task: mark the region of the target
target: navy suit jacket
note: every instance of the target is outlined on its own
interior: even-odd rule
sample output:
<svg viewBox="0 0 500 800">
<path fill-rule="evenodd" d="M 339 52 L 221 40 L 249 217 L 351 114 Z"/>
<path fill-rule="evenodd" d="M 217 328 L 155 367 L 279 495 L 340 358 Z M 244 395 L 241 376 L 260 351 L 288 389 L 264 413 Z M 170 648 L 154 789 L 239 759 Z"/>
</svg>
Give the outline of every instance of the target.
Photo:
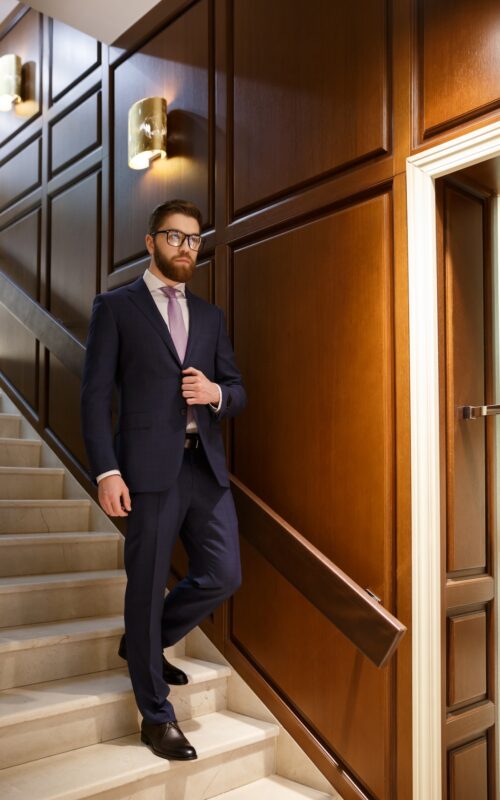
<svg viewBox="0 0 500 800">
<path fill-rule="evenodd" d="M 186 425 L 187 405 L 181 391 L 182 369 L 192 366 L 202 371 L 208 379 L 219 384 L 222 392 L 222 403 L 219 413 L 203 404 L 191 405 L 208 460 L 219 485 L 230 486 L 220 422 L 226 416 L 236 416 L 246 405 L 246 394 L 226 329 L 223 311 L 194 294 L 185 286 L 189 315 L 189 333 L 185 357 L 182 365 L 168 328 L 142 276 L 129 285 L 97 295 L 94 300 L 88 336 L 81 394 L 81 427 L 90 464 L 92 482 L 96 485 L 96 476 L 111 469 L 119 469 L 130 491 L 142 492 L 163 491 L 175 481 L 182 465 Z M 114 382 L 118 388 L 119 406 L 116 430 L 112 429 L 111 407 Z"/>
</svg>

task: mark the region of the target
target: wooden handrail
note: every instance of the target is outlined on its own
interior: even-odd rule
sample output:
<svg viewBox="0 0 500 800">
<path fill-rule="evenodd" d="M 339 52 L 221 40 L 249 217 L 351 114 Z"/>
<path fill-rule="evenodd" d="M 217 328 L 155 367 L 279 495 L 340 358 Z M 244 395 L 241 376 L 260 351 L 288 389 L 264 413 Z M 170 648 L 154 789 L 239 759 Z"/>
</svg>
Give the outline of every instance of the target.
<svg viewBox="0 0 500 800">
<path fill-rule="evenodd" d="M 238 511 L 240 532 L 274 567 L 342 632 L 354 645 L 378 667 L 386 665 L 406 631 L 405 626 L 312 544 L 235 477 L 231 475 L 232 490 Z M 74 374 L 81 378 L 86 348 L 72 336 L 57 319 L 15 284 L 0 269 L 0 302 L 21 322 Z"/>
</svg>

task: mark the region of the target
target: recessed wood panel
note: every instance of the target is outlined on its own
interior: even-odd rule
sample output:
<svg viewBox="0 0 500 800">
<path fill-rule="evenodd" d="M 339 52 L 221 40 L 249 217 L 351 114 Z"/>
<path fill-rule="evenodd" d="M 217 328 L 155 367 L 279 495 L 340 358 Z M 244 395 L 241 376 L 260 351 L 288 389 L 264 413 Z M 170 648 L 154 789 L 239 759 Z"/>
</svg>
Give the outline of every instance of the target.
<svg viewBox="0 0 500 800">
<path fill-rule="evenodd" d="M 385 0 L 362 0 L 354 4 L 315 0 L 307 6 L 291 8 L 288 0 L 240 0 L 232 3 L 234 19 L 233 136 L 234 168 L 234 213 L 282 193 L 311 182 L 342 168 L 386 151 L 388 147 L 389 94 L 387 90 L 387 14 Z"/>
<path fill-rule="evenodd" d="M 34 299 L 38 300 L 38 288 L 40 253 L 40 232 L 41 214 L 40 209 L 37 209 L 7 226 L 0 231 L 0 257 L 1 269 L 19 286 Z"/>
<path fill-rule="evenodd" d="M 113 261 L 115 265 L 131 260 L 145 251 L 144 237 L 147 230 L 148 217 L 155 206 L 169 198 L 182 197 L 195 202 L 202 211 L 205 225 L 209 219 L 211 182 L 209 125 L 213 123 L 209 108 L 209 4 L 207 0 L 200 0 L 117 68 L 114 74 L 114 252 Z M 167 99 L 167 160 L 156 161 L 148 170 L 137 171 L 128 168 L 128 111 L 132 104 L 145 96 L 161 96 Z"/>
<path fill-rule="evenodd" d="M 0 164 L 0 211 L 20 199 L 39 186 L 41 181 L 41 139 L 37 138 Z"/>
<path fill-rule="evenodd" d="M 36 340 L 27 328 L 8 312 L 4 305 L 0 304 L 0 370 L 35 411 L 38 405 L 36 392 L 37 382 L 37 369 L 38 361 Z"/>
<path fill-rule="evenodd" d="M 487 688 L 486 662 L 487 646 L 487 619 L 484 610 L 451 618 L 448 622 L 448 705 L 453 706 L 476 702 L 486 696 Z"/>
<path fill-rule="evenodd" d="M 51 124 L 49 129 L 50 137 L 49 147 L 50 151 L 50 171 L 52 175 L 74 162 L 78 158 L 85 155 L 101 143 L 101 92 L 96 92 Z"/>
<path fill-rule="evenodd" d="M 390 197 L 383 195 L 234 251 L 233 281 L 234 345 L 250 399 L 244 414 L 236 418 L 233 439 L 233 471 L 238 478 L 363 587 L 369 587 L 388 602 L 385 579 L 394 528 L 392 496 L 394 478 L 392 400 L 393 385 L 392 270 L 389 249 Z"/>
<path fill-rule="evenodd" d="M 22 102 L 9 112 L 0 112 L 0 146 L 13 135 L 17 133 L 28 124 L 39 114 L 41 103 L 42 38 L 42 17 L 36 11 L 30 10 L 0 41 L 0 56 L 10 53 L 14 53 L 20 56 L 22 65 Z M 0 176 L 0 187 L 3 182 Z"/>
<path fill-rule="evenodd" d="M 489 800 L 493 796 L 488 793 L 488 762 L 487 741 L 485 737 L 449 753 L 449 785 L 450 789 L 449 796 L 450 800 Z"/>
<path fill-rule="evenodd" d="M 309 722 L 324 741 L 328 742 L 349 772 L 362 776 L 363 782 L 378 800 L 385 798 L 385 788 L 390 780 L 387 771 L 390 743 L 390 670 L 378 670 L 313 606 L 242 538 L 241 543 L 243 583 L 233 599 L 233 607 L 231 637 L 235 644 L 248 654 L 268 680 L 275 686 L 302 718 Z"/>
<path fill-rule="evenodd" d="M 50 352 L 48 376 L 48 413 L 47 428 L 52 431 L 63 445 L 85 469 L 89 468 L 81 433 L 79 407 L 80 387 L 80 380 L 61 363 L 54 355 Z"/>
<path fill-rule="evenodd" d="M 86 339 L 89 315 L 93 299 L 97 291 L 100 253 L 100 173 L 93 173 L 63 191 L 51 199 L 50 298 L 50 310 L 74 336 L 84 343 Z"/>
<path fill-rule="evenodd" d="M 51 60 L 50 86 L 51 102 L 55 102 L 58 98 L 95 68 L 101 61 L 101 44 L 88 35 L 67 25 L 59 20 L 53 19 L 50 24 Z"/>
<path fill-rule="evenodd" d="M 480 405 L 486 403 L 483 232 L 483 202 L 448 186 L 445 195 L 445 269 L 446 273 L 448 401 L 448 468 L 450 479 L 448 483 L 448 571 L 484 568 L 486 557 L 486 421 L 482 419 L 466 421 L 461 418 L 459 410 L 463 405 Z"/>
<path fill-rule="evenodd" d="M 500 105 L 500 49 L 498 43 L 499 9 L 497 0 L 420 0 L 419 28 L 420 96 L 421 127 L 423 135 L 430 134 L 480 115 Z"/>
</svg>

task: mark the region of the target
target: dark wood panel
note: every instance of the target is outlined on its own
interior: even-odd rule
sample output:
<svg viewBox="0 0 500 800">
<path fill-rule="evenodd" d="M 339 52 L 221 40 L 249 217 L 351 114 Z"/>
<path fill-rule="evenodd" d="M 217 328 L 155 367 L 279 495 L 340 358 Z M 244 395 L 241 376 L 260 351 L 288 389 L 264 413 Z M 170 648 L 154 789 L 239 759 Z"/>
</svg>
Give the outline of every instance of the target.
<svg viewBox="0 0 500 800">
<path fill-rule="evenodd" d="M 240 0 L 232 4 L 234 17 L 232 125 L 234 161 L 234 213 L 325 176 L 333 171 L 386 151 L 388 146 L 389 94 L 387 84 L 388 45 L 386 4 L 384 0 L 362 0 L 354 4 L 314 0 L 304 7 L 291 9 L 288 0 Z"/>
<path fill-rule="evenodd" d="M 81 342 L 85 341 L 92 302 L 97 290 L 100 258 L 100 173 L 95 171 L 51 198 L 50 208 L 51 228 L 49 308 L 52 314 Z"/>
<path fill-rule="evenodd" d="M 448 706 L 455 706 L 472 703 L 485 698 L 487 690 L 486 659 L 487 645 L 487 623 L 485 610 L 455 617 L 448 619 Z"/>
<path fill-rule="evenodd" d="M 96 92 L 49 125 L 49 172 L 51 176 L 83 156 L 101 144 L 101 92 Z"/>
<path fill-rule="evenodd" d="M 463 405 L 486 403 L 483 238 L 483 203 L 476 198 L 447 186 L 445 192 L 445 253 L 447 320 L 447 410 L 448 422 L 447 467 L 449 476 L 447 502 L 448 528 L 448 571 L 485 568 L 486 560 L 486 426 L 484 420 L 468 421 L 461 419 L 458 410 Z"/>
<path fill-rule="evenodd" d="M 389 785 L 391 726 L 391 669 L 379 670 L 356 650 L 336 628 L 242 538 L 241 543 L 243 583 L 233 599 L 231 639 L 257 667 L 293 708 L 329 746 L 350 774 L 358 776 L 377 800 L 386 800 L 385 788 Z"/>
<path fill-rule="evenodd" d="M 84 468 L 88 470 L 88 463 L 81 434 L 79 409 L 80 379 L 66 368 L 54 355 L 50 353 L 48 361 L 48 378 L 47 427 L 57 438 L 63 446 Z"/>
<path fill-rule="evenodd" d="M 421 136 L 428 135 L 480 115 L 500 105 L 500 49 L 498 45 L 499 8 L 497 0 L 476 0 L 472 3 L 468 0 L 419 0 L 419 93 L 421 124 Z"/>
<path fill-rule="evenodd" d="M 196 203 L 202 211 L 205 226 L 211 217 L 212 172 L 210 127 L 213 123 L 210 100 L 209 51 L 209 4 L 207 0 L 200 0 L 139 50 L 119 65 L 114 72 L 114 247 L 113 264 L 117 265 L 141 255 L 145 250 L 144 240 L 149 214 L 155 206 L 169 198 L 184 197 Z M 167 101 L 167 159 L 155 162 L 148 170 L 138 171 L 128 168 L 127 150 L 128 110 L 133 103 L 145 96 L 164 96 Z"/>
<path fill-rule="evenodd" d="M 38 299 L 39 293 L 40 243 L 41 209 L 37 208 L 4 228 L 0 232 L 0 268 L 8 276 L 21 288 L 34 299 Z"/>
<path fill-rule="evenodd" d="M 485 737 L 449 753 L 449 773 L 450 789 L 449 796 L 450 800 L 489 800 L 488 785 L 487 741 Z"/>
<path fill-rule="evenodd" d="M 39 186 L 41 182 L 41 138 L 37 138 L 7 159 L 0 163 L 0 211 L 20 199 Z"/>
<path fill-rule="evenodd" d="M 41 99 L 42 73 L 42 16 L 33 10 L 29 10 L 20 20 L 0 41 L 0 56 L 9 53 L 14 53 L 20 56 L 22 64 L 22 103 L 9 112 L 0 112 L 0 146 L 32 121 L 40 113 Z"/>
<path fill-rule="evenodd" d="M 51 50 L 50 93 L 51 103 L 55 101 L 101 63 L 101 44 L 88 35 L 71 27 L 56 19 L 50 21 L 50 46 Z"/>
<path fill-rule="evenodd" d="M 23 397 L 32 409 L 36 411 L 38 405 L 37 396 L 37 376 L 38 354 L 36 340 L 29 330 L 11 315 L 5 307 L 0 304 L 0 369 L 7 379 Z"/>
<path fill-rule="evenodd" d="M 390 201 L 385 194 L 234 251 L 233 281 L 234 345 L 250 398 L 244 414 L 234 420 L 233 472 L 241 481 L 360 585 L 372 589 L 390 609 L 391 598 L 386 576 L 390 574 L 393 527 L 393 441 L 392 394 L 393 390 L 392 271 L 389 249 Z"/>
</svg>

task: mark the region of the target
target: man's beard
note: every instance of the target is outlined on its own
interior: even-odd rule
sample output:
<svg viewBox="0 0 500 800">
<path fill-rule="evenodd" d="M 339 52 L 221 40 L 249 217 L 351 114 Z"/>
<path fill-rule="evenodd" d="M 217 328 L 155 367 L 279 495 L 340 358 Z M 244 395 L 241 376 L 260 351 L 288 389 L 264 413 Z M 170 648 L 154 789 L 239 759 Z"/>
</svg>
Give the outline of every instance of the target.
<svg viewBox="0 0 500 800">
<path fill-rule="evenodd" d="M 166 277 L 176 282 L 186 282 L 190 280 L 195 270 L 195 263 L 191 259 L 189 264 L 185 263 L 176 263 L 175 259 L 181 256 L 170 258 L 161 253 L 155 242 L 154 247 L 154 257 L 155 263 L 160 272 Z"/>
</svg>

